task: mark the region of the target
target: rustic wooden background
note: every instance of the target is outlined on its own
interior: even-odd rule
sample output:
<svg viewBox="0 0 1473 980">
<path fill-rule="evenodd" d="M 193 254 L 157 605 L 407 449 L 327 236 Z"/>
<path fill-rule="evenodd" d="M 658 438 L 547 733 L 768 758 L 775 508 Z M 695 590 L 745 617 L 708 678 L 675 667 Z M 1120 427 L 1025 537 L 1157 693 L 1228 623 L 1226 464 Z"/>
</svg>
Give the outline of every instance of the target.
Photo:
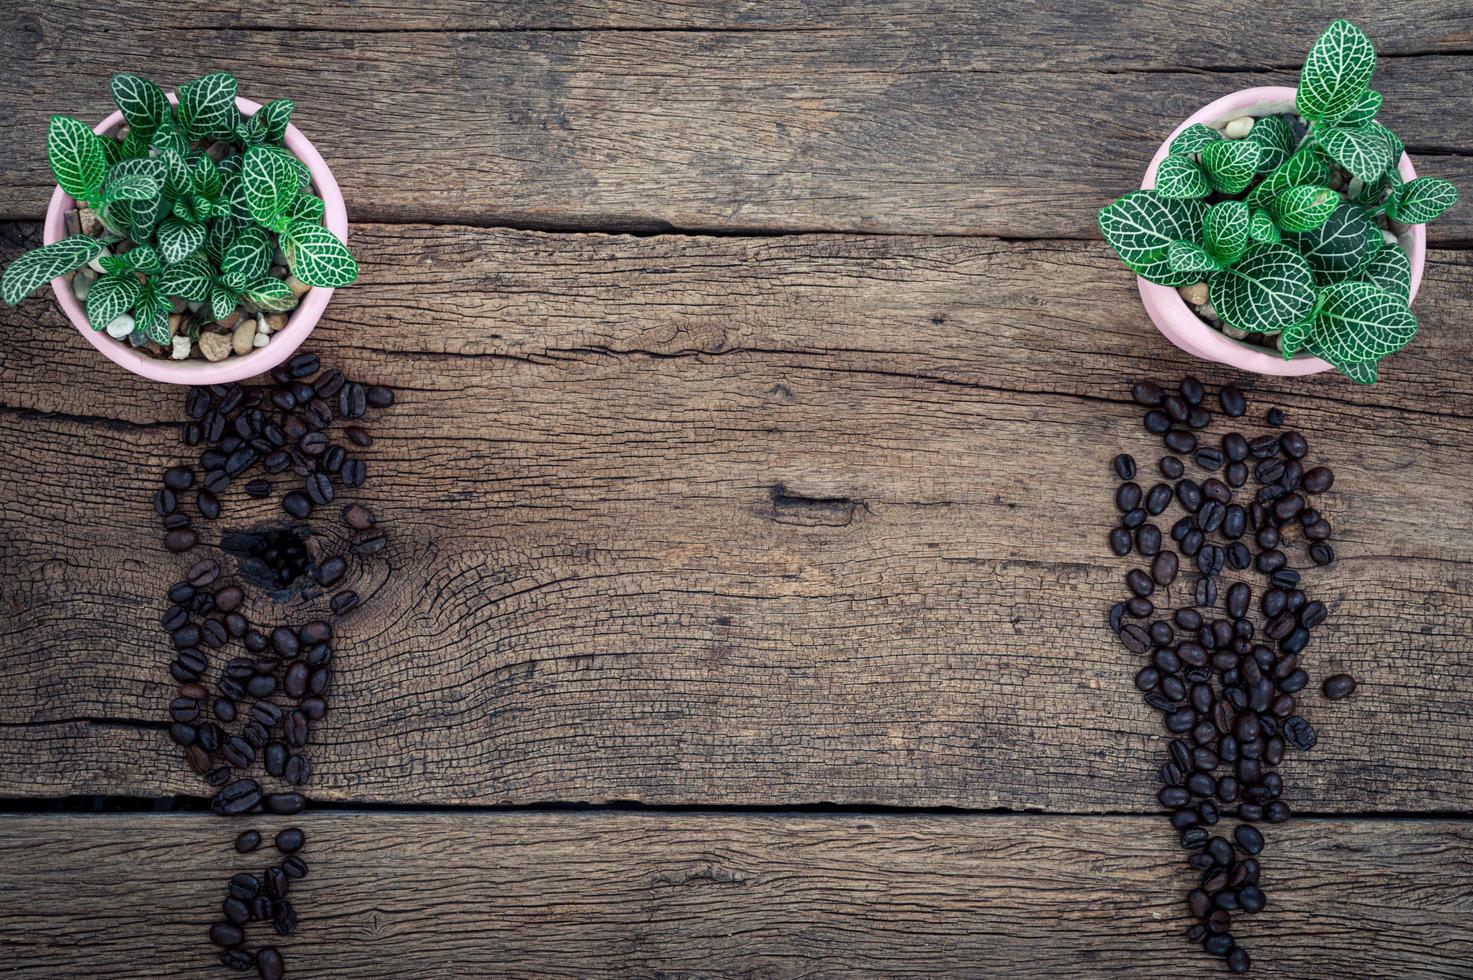
<svg viewBox="0 0 1473 980">
<path fill-rule="evenodd" d="M 1217 969 L 1183 941 L 1185 867 L 1154 799 L 1160 725 L 1130 686 L 1135 663 L 1102 625 L 1122 569 L 1106 552 L 1112 454 L 1143 442 L 1124 382 L 1187 373 L 1249 385 L 1257 408 L 1280 403 L 1336 472 L 1337 564 L 1306 576 L 1333 612 L 1308 652 L 1316 678 L 1347 669 L 1364 683 L 1351 702 L 1306 701 L 1322 742 L 1283 767 L 1299 820 L 1271 831 L 1264 872 L 1271 907 L 1236 930 L 1267 976 L 1473 976 L 1473 333 L 1473 205 L 1433 225 L 1418 340 L 1368 389 L 1335 378 L 1247 379 L 1189 359 L 1159 338 L 1093 226 L 1096 207 L 1131 187 L 1176 120 L 1233 88 L 1294 82 L 1304 48 L 1333 16 L 1356 19 L 1383 51 L 1376 85 L 1419 168 L 1473 188 L 1473 11 L 1457 2 L 1261 5 L 1244 2 L 1056 0 L 1018 6 L 921 0 L 683 2 L 158 3 L 19 0 L 0 14 L 0 208 L 6 261 L 34 234 L 51 185 L 42 150 L 48 114 L 104 115 L 108 74 L 127 68 L 173 83 L 223 66 L 252 98 L 287 97 L 345 189 L 363 280 L 336 296 L 311 345 L 349 373 L 395 385 L 401 403 L 378 424 L 368 491 L 392 541 L 342 632 L 336 706 L 319 747 L 300 935 L 283 943 L 293 975 L 1198 976 Z M 236 856 L 225 846 L 240 826 L 197 811 L 201 787 L 164 733 L 168 687 L 155 598 L 184 564 L 159 549 L 147 497 L 175 456 L 182 400 L 102 363 L 45 298 L 0 316 L 0 950 L 15 977 L 214 975 L 203 934 Z M 230 497 L 230 527 L 275 522 L 277 505 Z"/>
</svg>

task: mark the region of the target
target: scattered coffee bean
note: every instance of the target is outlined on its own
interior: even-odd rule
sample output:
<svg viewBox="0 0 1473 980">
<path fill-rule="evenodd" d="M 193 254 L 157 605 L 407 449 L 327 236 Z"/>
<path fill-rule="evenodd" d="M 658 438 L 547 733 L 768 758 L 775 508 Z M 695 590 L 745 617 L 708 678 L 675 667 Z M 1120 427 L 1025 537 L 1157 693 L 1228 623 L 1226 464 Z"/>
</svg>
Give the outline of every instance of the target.
<svg viewBox="0 0 1473 980">
<path fill-rule="evenodd" d="M 1346 674 L 1339 674 L 1328 677 L 1323 684 L 1323 692 L 1328 699 L 1335 700 L 1340 700 L 1354 693 L 1357 685 L 1353 677 Z"/>
</svg>

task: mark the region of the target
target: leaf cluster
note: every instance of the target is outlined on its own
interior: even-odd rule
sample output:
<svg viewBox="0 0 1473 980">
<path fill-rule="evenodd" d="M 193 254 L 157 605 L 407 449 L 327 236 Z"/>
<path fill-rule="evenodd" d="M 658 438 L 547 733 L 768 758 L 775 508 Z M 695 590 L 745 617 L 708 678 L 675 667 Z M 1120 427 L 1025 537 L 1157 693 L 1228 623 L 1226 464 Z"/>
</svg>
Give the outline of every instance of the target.
<svg viewBox="0 0 1473 980">
<path fill-rule="evenodd" d="M 1206 281 L 1212 306 L 1223 322 L 1245 332 L 1277 335 L 1285 359 L 1303 350 L 1328 360 L 1357 382 L 1374 382 L 1379 359 L 1409 344 L 1418 326 L 1409 308 L 1410 262 L 1403 248 L 1385 241 L 1378 218 L 1406 226 L 1433 220 L 1457 202 L 1457 191 L 1449 181 L 1427 176 L 1403 182 L 1398 165 L 1404 149 L 1400 139 L 1376 119 L 1383 98 L 1369 86 L 1376 58 L 1369 38 L 1349 21 L 1337 20 L 1317 39 L 1306 58 L 1295 99 L 1302 133 L 1282 115 L 1259 117 L 1245 138 L 1229 139 L 1212 127 L 1194 123 L 1175 136 L 1157 172 L 1155 188 L 1127 194 L 1099 211 L 1099 226 L 1108 243 L 1131 270 L 1151 282 L 1175 287 Z"/>
<path fill-rule="evenodd" d="M 283 144 L 295 104 L 283 99 L 269 102 L 247 118 L 238 111 L 236 78 L 226 72 L 215 72 L 180 86 L 174 106 L 159 85 L 133 74 L 115 74 L 109 87 L 126 123 L 125 136 L 98 135 L 82 122 L 65 116 L 52 117 L 48 130 L 48 161 L 60 187 L 80 204 L 94 210 L 105 230 L 103 236 L 74 235 L 26 253 L 11 264 L 0 283 L 0 298 L 13 305 L 50 281 L 93 261 L 103 272 L 87 293 L 86 312 L 93 329 L 101 329 L 131 310 L 138 333 L 159 344 L 170 341 L 169 317 L 175 298 L 200 305 L 204 321 L 226 319 L 242 302 L 264 311 L 288 311 L 298 298 L 284 280 L 271 273 L 272 259 L 279 247 L 293 276 L 310 286 L 335 287 L 355 282 L 358 266 L 344 244 L 322 225 L 324 202 L 312 193 L 310 171 Z"/>
</svg>

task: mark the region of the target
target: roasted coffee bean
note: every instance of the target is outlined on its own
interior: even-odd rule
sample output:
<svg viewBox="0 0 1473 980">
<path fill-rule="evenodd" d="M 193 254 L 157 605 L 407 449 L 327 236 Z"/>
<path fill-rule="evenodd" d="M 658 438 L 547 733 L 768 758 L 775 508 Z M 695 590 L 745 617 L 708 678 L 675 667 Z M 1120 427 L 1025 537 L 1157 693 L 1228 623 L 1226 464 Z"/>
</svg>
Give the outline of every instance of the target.
<svg viewBox="0 0 1473 980">
<path fill-rule="evenodd" d="M 290 889 L 290 880 L 279 867 L 271 867 L 264 872 L 264 889 L 273 899 L 280 900 L 286 898 Z"/>
<path fill-rule="evenodd" d="M 292 903 L 288 900 L 277 901 L 273 919 L 273 927 L 278 934 L 284 936 L 289 936 L 295 931 L 297 924 L 297 917 Z"/>
<path fill-rule="evenodd" d="M 272 728 L 279 724 L 284 716 L 284 713 L 280 706 L 268 701 L 261 701 L 252 706 L 251 714 L 253 719 L 266 729 Z"/>
<path fill-rule="evenodd" d="M 346 590 L 335 595 L 329 603 L 334 614 L 341 615 L 356 607 L 359 601 L 359 595 L 354 590 Z"/>
<path fill-rule="evenodd" d="M 1289 521 L 1298 515 L 1305 505 L 1304 498 L 1297 493 L 1288 493 L 1277 500 L 1274 504 L 1273 511 L 1277 519 L 1281 522 Z"/>
<path fill-rule="evenodd" d="M 332 651 L 329 643 L 318 643 L 307 649 L 303 656 L 308 665 L 314 667 L 319 667 L 324 665 L 332 659 Z"/>
<path fill-rule="evenodd" d="M 287 744 L 294 748 L 301 748 L 307 744 L 310 734 L 310 726 L 306 715 L 298 709 L 294 709 L 286 716 L 285 733 Z"/>
<path fill-rule="evenodd" d="M 1175 493 L 1178 500 L 1186 511 L 1195 512 L 1200 508 L 1203 499 L 1200 486 L 1196 481 L 1189 479 L 1183 479 L 1176 484 Z"/>
<path fill-rule="evenodd" d="M 366 482 L 366 465 L 362 460 L 350 459 L 343 464 L 341 475 L 343 486 L 347 488 L 359 488 Z"/>
<path fill-rule="evenodd" d="M 299 704 L 299 709 L 312 721 L 319 720 L 325 716 L 327 708 L 326 702 L 322 697 L 312 696 L 303 699 Z"/>
<path fill-rule="evenodd" d="M 177 492 L 190 488 L 196 482 L 193 470 L 185 466 L 175 466 L 166 470 L 163 475 L 163 481 L 165 488 Z"/>
<path fill-rule="evenodd" d="M 258 455 L 254 449 L 248 446 L 244 446 L 232 452 L 225 464 L 225 472 L 232 478 L 239 475 L 247 470 L 256 462 Z"/>
<path fill-rule="evenodd" d="M 1145 414 L 1143 421 L 1145 428 L 1153 434 L 1164 434 L 1171 428 L 1172 422 L 1165 412 L 1160 410 L 1154 410 Z"/>
<path fill-rule="evenodd" d="M 218 495 L 224 493 L 231 483 L 232 477 L 225 469 L 213 469 L 208 472 L 203 481 L 203 486 L 212 493 Z"/>
<path fill-rule="evenodd" d="M 1241 618 L 1247 613 L 1251 600 L 1251 588 L 1245 583 L 1238 582 L 1232 585 L 1228 590 L 1226 604 L 1226 609 L 1229 615 L 1235 618 Z"/>
<path fill-rule="evenodd" d="M 247 768 L 254 762 L 256 753 L 254 748 L 240 736 L 232 736 L 225 741 L 221 749 L 222 755 L 226 762 L 234 768 L 243 769 Z"/>
<path fill-rule="evenodd" d="M 1270 549 L 1259 554 L 1256 563 L 1259 570 L 1270 574 L 1285 566 L 1287 559 L 1282 552 L 1275 549 Z"/>
<path fill-rule="evenodd" d="M 1136 546 L 1142 556 L 1151 557 L 1157 554 L 1160 550 L 1162 542 L 1162 534 L 1158 527 L 1152 524 L 1144 524 L 1136 532 Z"/>
<path fill-rule="evenodd" d="M 1323 684 L 1323 694 L 1331 700 L 1339 700 L 1349 696 L 1356 690 L 1357 685 L 1355 679 L 1347 674 L 1338 674 L 1328 677 Z"/>
<path fill-rule="evenodd" d="M 1132 569 L 1125 577 L 1126 584 L 1133 594 L 1143 597 L 1149 597 L 1154 591 L 1155 586 L 1150 576 L 1145 572 L 1139 569 Z"/>
<path fill-rule="evenodd" d="M 178 651 L 173 667 L 179 668 L 176 673 L 186 675 L 185 682 L 199 679 L 207 667 L 207 662 L 202 653 L 196 648 L 186 648 Z M 171 675 L 175 672 L 171 671 Z"/>
<path fill-rule="evenodd" d="M 229 634 L 224 624 L 218 619 L 211 618 L 205 620 L 201 625 L 201 637 L 207 646 L 213 649 L 220 649 L 228 640 Z"/>
<path fill-rule="evenodd" d="M 1215 576 L 1222 571 L 1225 561 L 1225 551 L 1221 546 L 1214 544 L 1205 544 L 1196 557 L 1196 563 L 1200 573 L 1207 576 Z"/>
<path fill-rule="evenodd" d="M 192 747 L 197 739 L 197 731 L 194 726 L 183 722 L 176 721 L 170 725 L 169 731 L 171 740 L 182 747 Z"/>
<path fill-rule="evenodd" d="M 1242 391 L 1234 386 L 1228 385 L 1221 389 L 1219 395 L 1219 402 L 1223 413 L 1229 417 L 1240 417 L 1246 413 L 1246 399 Z"/>
<path fill-rule="evenodd" d="M 209 939 L 215 945 L 225 947 L 232 947 L 240 945 L 244 939 L 244 934 L 240 927 L 231 921 L 218 921 L 211 926 L 209 932 Z"/>
<path fill-rule="evenodd" d="M 297 632 L 301 645 L 314 645 L 330 639 L 332 635 L 331 625 L 326 620 L 313 620 L 303 625 Z"/>
<path fill-rule="evenodd" d="M 1294 459 L 1301 459 L 1307 454 L 1308 448 L 1307 441 L 1303 435 L 1296 431 L 1290 431 L 1283 434 L 1279 440 L 1280 447 L 1285 456 Z"/>
<path fill-rule="evenodd" d="M 289 753 L 284 743 L 277 741 L 266 744 L 263 755 L 263 766 L 268 774 L 278 778 L 283 775 Z"/>
<path fill-rule="evenodd" d="M 284 692 L 293 699 L 299 699 L 307 693 L 307 685 L 310 674 L 308 666 L 303 661 L 296 661 L 288 669 L 285 676 L 283 687 Z"/>
<path fill-rule="evenodd" d="M 312 503 L 319 506 L 329 503 L 333 498 L 333 491 L 331 479 L 324 473 L 319 472 L 308 476 L 305 482 L 306 492 Z"/>
<path fill-rule="evenodd" d="M 1283 734 L 1287 742 L 1302 751 L 1310 750 L 1317 742 L 1317 733 L 1311 724 L 1301 716 L 1295 715 L 1285 720 L 1282 727 Z"/>
<path fill-rule="evenodd" d="M 1170 505 L 1173 495 L 1171 486 L 1165 483 L 1156 483 L 1146 495 L 1144 505 L 1145 509 L 1149 515 L 1154 516 L 1161 514 Z"/>
<path fill-rule="evenodd" d="M 355 532 L 351 539 L 354 552 L 361 555 L 369 555 L 381 550 L 386 544 L 386 539 L 382 531 L 376 528 L 371 528 L 365 531 Z M 1136 508 L 1125 513 L 1121 519 L 1121 526 L 1130 531 L 1144 525 L 1148 516 L 1144 509 Z"/>
<path fill-rule="evenodd" d="M 1217 584 L 1214 578 L 1205 576 L 1198 579 L 1194 591 L 1194 604 L 1201 608 L 1211 608 L 1216 605 L 1217 597 Z"/>
<path fill-rule="evenodd" d="M 300 812 L 305 806 L 306 800 L 302 794 L 295 792 L 281 792 L 267 795 L 264 800 L 265 807 L 271 813 L 281 815 L 293 815 Z"/>
<path fill-rule="evenodd" d="M 1199 406 L 1195 406 L 1190 409 L 1187 424 L 1192 429 L 1202 429 L 1207 427 L 1210 423 L 1211 419 L 1211 414 L 1204 408 Z"/>
<path fill-rule="evenodd" d="M 1132 546 L 1132 537 L 1129 531 L 1121 527 L 1116 527 L 1109 532 L 1109 546 L 1112 553 L 1118 557 L 1122 557 L 1130 553 Z"/>
<path fill-rule="evenodd" d="M 320 432 L 308 432 L 301 439 L 299 445 L 300 451 L 307 456 L 314 457 L 319 456 L 325 453 L 329 445 L 328 437 Z"/>
<path fill-rule="evenodd" d="M 1172 451 L 1179 454 L 1192 454 L 1197 446 L 1197 438 L 1192 432 L 1180 429 L 1172 429 L 1163 436 L 1163 444 Z"/>
<path fill-rule="evenodd" d="M 1225 470 L 1224 477 L 1228 485 L 1233 488 L 1239 488 L 1245 485 L 1248 479 L 1249 472 L 1245 463 L 1241 461 L 1230 463 Z"/>
<path fill-rule="evenodd" d="M 1179 387 L 1182 397 L 1188 405 L 1194 406 L 1201 404 L 1205 397 L 1205 389 L 1201 381 L 1191 375 L 1181 381 Z"/>
<path fill-rule="evenodd" d="M 1252 826 L 1246 824 L 1242 824 L 1234 829 L 1234 837 L 1239 848 L 1250 855 L 1257 855 L 1263 850 L 1264 840 L 1262 833 Z"/>
<path fill-rule="evenodd" d="M 323 456 L 320 463 L 320 468 L 324 471 L 330 473 L 337 473 L 341 468 L 347 457 L 346 451 L 341 447 L 333 444 Z"/>
<path fill-rule="evenodd" d="M 1307 629 L 1312 629 L 1326 620 L 1327 612 L 1323 602 L 1315 601 L 1306 604 L 1300 611 L 1298 615 L 1300 624 Z"/>
<path fill-rule="evenodd" d="M 1274 587 L 1282 589 L 1293 589 L 1300 580 L 1300 575 L 1296 570 L 1285 567 L 1277 570 L 1270 576 L 1270 582 Z"/>
<path fill-rule="evenodd" d="M 270 674 L 255 674 L 246 683 L 247 693 L 254 698 L 266 698 L 276 691 L 277 683 L 276 678 Z"/>
<path fill-rule="evenodd" d="M 367 393 L 364 386 L 355 382 L 350 382 L 343 387 L 339 394 L 338 404 L 340 413 L 344 418 L 353 419 L 363 418 L 367 408 Z"/>
<path fill-rule="evenodd" d="M 1333 486 L 1334 475 L 1332 470 L 1324 466 L 1317 466 L 1307 471 L 1304 475 L 1302 485 L 1306 492 L 1312 494 L 1320 494 L 1329 490 Z"/>
<path fill-rule="evenodd" d="M 1132 385 L 1132 396 L 1136 403 L 1145 407 L 1153 407 L 1161 405 L 1165 397 L 1165 392 L 1157 385 L 1151 382 L 1143 381 Z"/>
<path fill-rule="evenodd" d="M 291 516 L 298 519 L 303 519 L 310 515 L 313 506 L 312 501 L 307 495 L 299 491 L 293 491 L 284 495 L 281 502 L 282 508 Z"/>
<path fill-rule="evenodd" d="M 234 845 L 237 852 L 243 854 L 252 852 L 260 846 L 262 839 L 260 834 L 253 830 L 247 830 L 237 836 Z"/>
<path fill-rule="evenodd" d="M 1309 550 L 1309 554 L 1312 560 L 1316 565 L 1321 566 L 1327 565 L 1333 562 L 1334 558 L 1334 550 L 1327 542 L 1319 541 L 1310 546 Z"/>
<path fill-rule="evenodd" d="M 282 626 L 274 628 L 270 637 L 273 648 L 284 659 L 293 659 L 299 651 L 299 639 L 296 632 L 289 627 Z"/>
<path fill-rule="evenodd" d="M 1200 488 L 1204 499 L 1217 502 L 1225 505 L 1231 502 L 1232 494 L 1229 488 L 1221 481 L 1215 478 L 1209 478 L 1203 481 Z"/>
<path fill-rule="evenodd" d="M 1171 532 L 1171 536 L 1174 541 L 1180 542 L 1193 528 L 1194 522 L 1194 518 L 1189 515 L 1178 520 L 1173 526 Z"/>
<path fill-rule="evenodd" d="M 165 517 L 161 522 L 162 527 L 166 530 L 170 531 L 192 527 L 192 520 L 188 515 L 180 512 L 176 512 Z"/>
<path fill-rule="evenodd" d="M 311 353 L 298 353 L 288 360 L 285 366 L 290 379 L 300 379 L 310 377 L 318 373 L 320 369 L 320 360 L 317 354 Z"/>
<path fill-rule="evenodd" d="M 369 405 L 376 408 L 384 408 L 391 407 L 395 402 L 395 397 L 393 391 L 385 385 L 369 385 L 366 392 L 366 399 Z"/>
<path fill-rule="evenodd" d="M 283 959 L 279 951 L 274 947 L 267 946 L 261 949 L 256 956 L 256 967 L 260 980 L 281 980 L 284 976 L 284 968 Z"/>
<path fill-rule="evenodd" d="M 1210 500 L 1203 503 L 1196 513 L 1195 521 L 1197 528 L 1207 534 L 1217 531 L 1221 526 L 1225 517 L 1226 509 L 1222 503 L 1214 500 Z"/>
<path fill-rule="evenodd" d="M 220 789 L 211 800 L 211 806 L 218 813 L 225 815 L 239 815 L 250 811 L 262 802 L 261 790 L 255 780 L 246 778 L 234 781 Z"/>
<path fill-rule="evenodd" d="M 1116 456 L 1112 461 L 1112 468 L 1119 479 L 1124 481 L 1133 480 L 1136 474 L 1136 460 L 1128 454 L 1123 453 Z"/>
<path fill-rule="evenodd" d="M 1205 537 L 1200 530 L 1193 528 L 1184 536 L 1179 544 L 1181 554 L 1189 558 L 1194 557 L 1199 553 L 1205 542 Z"/>
<path fill-rule="evenodd" d="M 283 777 L 289 784 L 297 786 L 304 785 L 310 780 L 311 768 L 309 760 L 303 754 L 294 754 L 287 761 Z"/>
<path fill-rule="evenodd" d="M 1169 480 L 1175 480 L 1180 478 L 1185 470 L 1181 461 L 1173 456 L 1162 456 L 1158 462 L 1158 470 L 1162 476 Z"/>
<path fill-rule="evenodd" d="M 1210 471 L 1216 471 L 1224 465 L 1224 456 L 1221 451 L 1211 448 L 1199 448 L 1193 455 L 1194 462 L 1201 468 Z"/>
<path fill-rule="evenodd" d="M 1208 832 L 1200 827 L 1192 827 L 1182 832 L 1180 839 L 1181 846 L 1185 849 L 1198 849 L 1206 844 L 1208 837 Z M 1184 789 L 1181 794 L 1185 795 Z"/>
<path fill-rule="evenodd" d="M 1127 512 L 1140 506 L 1142 499 L 1142 488 L 1134 482 L 1127 481 L 1120 484 L 1117 488 L 1115 499 L 1117 508 L 1122 512 Z M 346 510 L 344 516 L 346 520 L 347 515 Z"/>
<path fill-rule="evenodd" d="M 181 629 L 188 621 L 188 611 L 181 606 L 175 605 L 168 608 L 160 620 L 161 627 L 172 633 Z"/>
<path fill-rule="evenodd" d="M 177 528 L 168 532 L 163 539 L 163 543 L 166 549 L 174 553 L 181 553 L 190 549 L 198 542 L 198 535 L 190 528 L 184 528 Z"/>
</svg>

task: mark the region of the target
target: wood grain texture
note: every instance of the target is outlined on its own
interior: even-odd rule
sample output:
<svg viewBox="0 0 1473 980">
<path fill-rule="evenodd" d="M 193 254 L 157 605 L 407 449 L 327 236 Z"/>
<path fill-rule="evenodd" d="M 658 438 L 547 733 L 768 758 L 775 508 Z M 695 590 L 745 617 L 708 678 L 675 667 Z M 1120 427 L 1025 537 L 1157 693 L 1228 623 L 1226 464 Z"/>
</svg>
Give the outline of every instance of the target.
<svg viewBox="0 0 1473 980">
<path fill-rule="evenodd" d="M 1149 331 L 1132 285 L 1094 244 L 891 238 L 673 239 L 390 227 L 358 230 L 365 283 L 338 295 L 311 346 L 353 373 L 394 384 L 402 402 L 377 425 L 367 495 L 392 535 L 386 561 L 363 569 L 370 604 L 344 623 L 336 707 L 316 751 L 319 798 L 423 803 L 631 799 L 662 803 L 879 803 L 1072 810 L 1149 810 L 1161 729 L 1129 684 L 1137 663 L 1102 625 L 1126 565 L 1107 557 L 1112 454 L 1129 447 L 1148 465 L 1156 457 L 1123 393 L 1130 375 L 1230 377 L 1175 353 Z M 1315 811 L 1468 810 L 1473 616 L 1469 357 L 1452 326 L 1469 278 L 1465 257 L 1438 254 L 1425 284 L 1424 333 L 1371 390 L 1336 379 L 1255 380 L 1254 414 L 1281 403 L 1340 477 L 1323 509 L 1337 525 L 1339 562 L 1306 577 L 1333 612 L 1307 654 L 1317 678 L 1348 669 L 1364 684 L 1355 700 L 1331 706 L 1310 690 L 1305 710 L 1326 737 L 1285 767 L 1294 806 Z M 200 792 L 158 729 L 169 696 L 156 623 L 160 592 L 186 563 L 163 555 L 145 514 L 156 473 L 173 460 L 176 404 L 118 372 L 107 372 L 43 301 L 0 317 L 14 343 L 0 352 L 0 511 L 6 514 L 0 632 L 12 652 L 0 701 L 0 744 L 33 762 L 0 775 L 4 795 Z M 227 529 L 276 523 L 280 509 L 231 495 Z M 322 605 L 293 600 L 258 615 L 303 619 Z"/>
<path fill-rule="evenodd" d="M 309 875 L 291 887 L 301 924 L 297 936 L 280 942 L 291 975 L 364 977 L 848 976 L 1108 976 L 1199 977 L 1223 970 L 1181 937 L 1187 922 L 1182 896 L 1190 874 L 1163 821 L 1144 818 L 1039 818 L 656 814 L 331 814 L 298 817 L 308 836 Z M 0 853 L 9 869 L 0 888 L 0 933 L 8 976 L 219 976 L 204 936 L 231 872 L 261 869 L 265 854 L 237 856 L 227 843 L 244 824 L 198 815 L 11 817 L 0 819 Z M 1234 928 L 1262 975 L 1299 978 L 1335 976 L 1461 977 L 1473 957 L 1468 881 L 1473 872 L 1473 834 L 1467 823 L 1302 820 L 1272 829 L 1262 866 L 1269 907 Z"/>
<path fill-rule="evenodd" d="M 724 0 L 720 3 L 691 4 L 674 0 L 437 0 L 432 4 L 389 3 L 384 0 L 336 0 L 272 10 L 242 1 L 181 0 L 170 5 L 165 19 L 154 0 L 119 0 L 96 9 L 75 0 L 21 0 L 11 8 L 17 28 L 65 28 L 85 17 L 99 29 L 173 31 L 189 29 L 395 31 L 764 31 L 888 33 L 897 30 L 929 30 L 977 47 L 992 44 L 1029 67 L 1045 57 L 1104 66 L 1230 68 L 1298 64 L 1318 28 L 1337 16 L 1353 20 L 1373 37 L 1381 56 L 1464 52 L 1473 27 L 1468 11 L 1450 3 L 1411 2 L 1389 6 L 1361 0 L 1284 9 L 1237 0 L 1212 4 L 1196 0 L 1146 0 L 1133 4 L 1047 0 L 1020 8 L 996 9 L 958 0 Z M 1252 17 L 1253 31 L 1223 29 Z"/>
<path fill-rule="evenodd" d="M 1231 90 L 1261 84 L 1292 84 L 1313 31 L 1267 28 L 1269 66 L 1232 58 L 1233 72 L 1205 73 L 1159 37 L 1196 37 L 1157 7 L 1124 16 L 1081 9 L 1063 17 L 1031 12 L 1022 24 L 974 13 L 958 35 L 912 19 L 878 29 L 750 31 L 419 31 L 155 29 L 155 18 L 133 18 L 109 32 L 108 63 L 78 65 L 74 39 L 96 29 L 89 9 L 35 4 L 0 36 L 0 58 L 26 68 L 0 78 L 0 138 L 10 150 L 7 179 L 0 183 L 0 218 L 35 218 L 43 211 L 53 183 L 44 161 L 45 121 L 55 112 L 97 120 L 111 108 L 105 79 L 119 67 L 180 81 L 200 73 L 197 51 L 224 51 L 247 96 L 297 100 L 296 120 L 332 165 L 355 219 L 622 230 L 837 231 L 1096 238 L 1096 209 L 1135 187 L 1157 146 L 1183 117 Z M 1383 60 L 1375 83 L 1386 99 L 1385 120 L 1402 135 L 1422 171 L 1473 186 L 1473 120 L 1462 109 L 1473 82 L 1466 56 L 1421 53 Z M 1406 12 L 1387 22 L 1386 33 L 1419 52 L 1470 43 L 1469 15 L 1425 18 Z M 1473 209 L 1464 206 L 1430 227 L 1435 242 L 1473 241 Z M 1116 51 L 1102 61 L 1083 52 Z"/>
</svg>

